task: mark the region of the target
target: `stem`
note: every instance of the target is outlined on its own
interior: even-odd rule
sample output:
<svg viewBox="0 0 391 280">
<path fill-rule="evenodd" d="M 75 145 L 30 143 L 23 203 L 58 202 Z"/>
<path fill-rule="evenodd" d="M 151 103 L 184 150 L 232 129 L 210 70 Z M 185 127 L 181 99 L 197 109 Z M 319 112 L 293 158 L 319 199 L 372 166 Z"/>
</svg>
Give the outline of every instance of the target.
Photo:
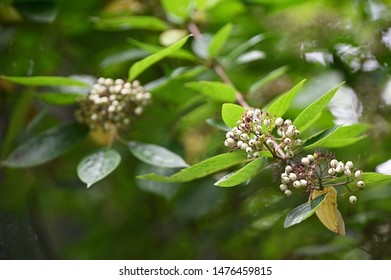
<svg viewBox="0 0 391 280">
<path fill-rule="evenodd" d="M 280 146 L 273 140 L 273 143 L 274 149 L 280 156 L 283 160 L 286 160 L 286 156 L 284 152 L 282 150 Z"/>
<path fill-rule="evenodd" d="M 236 89 L 233 83 L 226 73 L 223 67 L 215 61 L 213 61 L 210 66 L 223 82 L 231 86 Z M 190 22 L 188 25 L 188 30 L 193 34 L 195 39 L 198 39 L 203 36 L 198 27 L 195 23 Z M 237 90 L 236 91 L 236 99 L 237 103 L 247 109 L 250 108 L 250 107 L 245 100 L 242 93 Z"/>
</svg>

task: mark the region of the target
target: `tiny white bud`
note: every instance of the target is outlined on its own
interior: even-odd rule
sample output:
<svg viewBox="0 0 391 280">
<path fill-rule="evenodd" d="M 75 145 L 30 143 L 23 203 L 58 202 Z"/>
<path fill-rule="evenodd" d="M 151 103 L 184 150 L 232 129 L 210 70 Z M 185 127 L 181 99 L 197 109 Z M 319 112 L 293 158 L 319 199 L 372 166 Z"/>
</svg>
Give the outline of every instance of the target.
<svg viewBox="0 0 391 280">
<path fill-rule="evenodd" d="M 251 109 L 247 111 L 246 114 L 248 117 L 252 117 L 254 114 L 254 110 Z"/>
<path fill-rule="evenodd" d="M 359 181 L 357 182 L 357 186 L 359 189 L 363 189 L 365 187 L 365 183 L 363 181 Z"/>
<path fill-rule="evenodd" d="M 265 126 L 269 126 L 271 122 L 270 119 L 265 119 L 263 122 L 263 123 Z"/>
<path fill-rule="evenodd" d="M 116 98 L 116 95 L 113 94 L 109 96 L 109 99 L 112 101 L 116 100 L 117 96 Z"/>
<path fill-rule="evenodd" d="M 261 125 L 257 125 L 254 127 L 255 131 L 260 132 L 262 131 L 262 126 Z"/>
<path fill-rule="evenodd" d="M 283 184 L 287 184 L 290 183 L 290 179 L 287 177 L 282 177 L 281 180 L 282 185 Z"/>
<path fill-rule="evenodd" d="M 279 188 L 280 188 L 281 191 L 285 192 L 288 188 L 286 184 L 280 184 Z"/>
<path fill-rule="evenodd" d="M 285 167 L 285 171 L 286 173 L 290 173 L 292 171 L 292 167 L 289 165 Z"/>
<path fill-rule="evenodd" d="M 239 147 L 243 150 L 245 150 L 249 147 L 247 143 L 244 143 Z"/>
<path fill-rule="evenodd" d="M 255 152 L 253 155 L 254 158 L 258 158 L 260 155 L 260 153 L 259 152 Z"/>
<path fill-rule="evenodd" d="M 300 180 L 299 182 L 298 180 L 293 182 L 293 186 L 296 188 L 300 188 L 301 186 Z"/>
<path fill-rule="evenodd" d="M 294 137 L 295 135 L 294 131 L 292 130 L 287 130 L 286 135 L 289 137 Z"/>
<path fill-rule="evenodd" d="M 97 113 L 96 115 L 95 113 L 91 115 L 91 120 L 93 120 L 94 121 L 98 119 Z"/>
<path fill-rule="evenodd" d="M 290 119 L 288 119 L 284 121 L 284 125 L 289 126 L 293 123 L 292 122 Z"/>
<path fill-rule="evenodd" d="M 250 154 L 251 152 L 252 154 L 253 150 L 251 147 L 247 147 L 246 149 L 246 153 Z"/>
<path fill-rule="evenodd" d="M 302 140 L 298 139 L 297 138 L 294 142 L 294 145 L 297 146 L 301 145 L 302 144 Z"/>
<path fill-rule="evenodd" d="M 337 171 L 333 168 L 331 168 L 328 170 L 328 174 L 332 176 L 334 176 L 336 172 Z"/>
<path fill-rule="evenodd" d="M 354 175 L 356 179 L 357 178 L 361 178 L 363 176 L 363 172 L 360 170 L 356 170 Z"/>
<path fill-rule="evenodd" d="M 275 124 L 278 126 L 281 126 L 284 122 L 284 120 L 280 117 L 279 117 L 275 120 Z"/>
<path fill-rule="evenodd" d="M 352 194 L 349 198 L 349 202 L 353 204 L 357 202 L 357 197 L 353 195 Z"/>
<path fill-rule="evenodd" d="M 231 131 L 230 131 L 226 133 L 226 138 L 233 138 L 234 137 L 234 133 Z"/>
<path fill-rule="evenodd" d="M 108 112 L 114 112 L 115 110 L 115 106 L 111 105 L 108 107 Z"/>
<path fill-rule="evenodd" d="M 117 100 L 113 100 L 112 105 L 117 106 L 119 105 L 119 101 Z"/>
<path fill-rule="evenodd" d="M 284 129 L 282 127 L 278 127 L 277 130 L 277 134 L 280 136 L 284 137 L 285 136 Z"/>
<path fill-rule="evenodd" d="M 286 157 L 288 158 L 292 158 L 294 155 L 295 154 L 291 151 L 287 151 L 286 153 Z"/>
<path fill-rule="evenodd" d="M 344 171 L 344 175 L 348 177 L 352 176 L 351 175 L 351 171 L 349 169 L 345 169 Z"/>
<path fill-rule="evenodd" d="M 288 176 L 291 181 L 295 181 L 297 178 L 296 174 L 294 173 L 290 173 L 289 176 Z"/>
<path fill-rule="evenodd" d="M 120 79 L 117 79 L 114 81 L 115 85 L 123 85 L 124 84 L 124 80 Z"/>
<path fill-rule="evenodd" d="M 257 109 L 254 110 L 254 115 L 256 116 L 260 116 L 262 112 L 261 110 L 257 108 Z"/>
<path fill-rule="evenodd" d="M 234 132 L 234 133 L 236 136 L 240 136 L 242 133 L 242 131 L 238 129 L 237 128 Z"/>
<path fill-rule="evenodd" d="M 230 138 L 229 138 L 225 140 L 225 143 L 224 141 L 225 146 L 229 147 L 233 147 L 235 145 L 236 141 L 234 139 Z"/>
<path fill-rule="evenodd" d="M 128 118 L 124 118 L 126 119 L 123 119 L 123 123 L 126 125 L 127 125 L 131 122 L 130 121 Z"/>
<path fill-rule="evenodd" d="M 301 161 L 301 163 L 307 166 L 311 163 L 310 162 L 308 158 L 302 158 Z"/>
<path fill-rule="evenodd" d="M 104 85 L 105 79 L 106 78 L 100 77 L 97 82 L 98 82 L 98 84 Z"/>
<path fill-rule="evenodd" d="M 303 179 L 301 180 L 300 181 L 301 187 L 306 187 L 307 185 L 307 180 Z"/>
<path fill-rule="evenodd" d="M 310 154 L 311 155 L 307 155 L 307 159 L 311 162 L 313 162 L 315 160 L 314 156 Z"/>
<path fill-rule="evenodd" d="M 245 133 L 244 133 L 240 135 L 240 139 L 244 141 L 248 140 L 249 138 L 249 136 Z"/>
<path fill-rule="evenodd" d="M 336 168 L 338 164 L 338 161 L 335 159 L 334 159 L 330 161 L 330 166 L 334 168 Z"/>
<path fill-rule="evenodd" d="M 256 144 L 256 140 L 252 139 L 250 139 L 248 143 L 250 146 L 255 146 Z"/>
<path fill-rule="evenodd" d="M 254 117 L 253 119 L 253 123 L 256 124 L 260 124 L 261 122 L 262 121 L 258 118 Z"/>
<path fill-rule="evenodd" d="M 291 144 L 292 140 L 289 138 L 285 138 L 284 141 L 285 144 L 287 145 Z"/>
<path fill-rule="evenodd" d="M 143 108 L 139 106 L 134 109 L 134 113 L 137 115 L 139 115 L 143 112 Z"/>
<path fill-rule="evenodd" d="M 300 131 L 296 129 L 294 132 L 294 136 L 297 137 L 300 135 Z"/>
<path fill-rule="evenodd" d="M 237 146 L 240 147 L 241 147 L 244 142 L 240 140 L 237 142 Z"/>
<path fill-rule="evenodd" d="M 288 189 L 286 191 L 285 189 L 284 195 L 288 197 L 290 197 L 292 195 L 292 191 Z"/>
<path fill-rule="evenodd" d="M 266 143 L 268 146 L 272 146 L 273 144 L 273 140 L 269 139 L 268 140 L 267 138 Z"/>
<path fill-rule="evenodd" d="M 105 79 L 104 84 L 106 86 L 110 86 L 114 84 L 114 80 L 110 78 L 106 78 L 108 79 Z"/>
<path fill-rule="evenodd" d="M 345 168 L 352 169 L 353 167 L 353 162 L 351 161 L 347 161 L 345 165 Z"/>
</svg>

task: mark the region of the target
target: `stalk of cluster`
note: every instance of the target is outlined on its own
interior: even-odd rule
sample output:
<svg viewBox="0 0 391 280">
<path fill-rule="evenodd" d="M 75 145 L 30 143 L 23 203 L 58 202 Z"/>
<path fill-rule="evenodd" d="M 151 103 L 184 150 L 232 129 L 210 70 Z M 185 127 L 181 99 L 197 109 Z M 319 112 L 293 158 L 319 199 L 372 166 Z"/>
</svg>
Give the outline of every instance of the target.
<svg viewBox="0 0 391 280">
<path fill-rule="evenodd" d="M 284 121 L 281 117 L 274 116 L 267 112 L 264 112 L 259 109 L 250 109 L 245 111 L 235 127 L 230 131 L 226 133 L 225 146 L 234 149 L 240 149 L 245 150 L 249 159 L 255 158 L 259 157 L 261 151 L 268 150 L 272 152 L 274 156 L 277 156 L 283 158 L 292 158 L 294 155 L 293 149 L 302 144 L 302 141 L 298 137 L 300 133 L 288 118 Z"/>
<path fill-rule="evenodd" d="M 144 110 L 145 106 L 149 104 L 151 100 L 151 95 L 149 92 L 145 92 L 139 81 L 127 82 L 121 79 L 114 80 L 110 78 L 102 78 L 101 76 L 93 86 L 88 95 L 80 100 L 80 109 L 76 113 L 76 117 L 78 121 L 87 125 L 93 130 L 99 127 L 103 128 L 103 130 L 109 130 L 113 124 L 117 129 L 124 130 L 128 129 L 132 119 L 133 118 L 141 114 Z"/>
<path fill-rule="evenodd" d="M 284 171 L 281 175 L 281 179 L 280 190 L 287 196 L 292 195 L 292 189 L 306 188 L 306 191 L 310 192 L 316 189 L 319 190 L 329 186 L 346 186 L 350 192 L 352 191 L 348 186 L 348 184 L 355 183 L 357 189 L 362 190 L 366 186 L 362 178 L 364 173 L 360 170 L 354 169 L 354 165 L 352 161 L 348 161 L 345 163 L 334 158 L 333 154 L 314 153 L 302 158 L 300 162 L 286 166 Z M 357 202 L 357 197 L 351 195 L 348 200 L 352 203 Z"/>
</svg>

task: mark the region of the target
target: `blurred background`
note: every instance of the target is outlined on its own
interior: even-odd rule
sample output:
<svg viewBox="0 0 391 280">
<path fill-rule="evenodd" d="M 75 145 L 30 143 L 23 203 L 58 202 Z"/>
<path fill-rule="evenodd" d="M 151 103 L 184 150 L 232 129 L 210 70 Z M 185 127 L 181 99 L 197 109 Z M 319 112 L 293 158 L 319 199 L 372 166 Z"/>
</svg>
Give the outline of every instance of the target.
<svg viewBox="0 0 391 280">
<path fill-rule="evenodd" d="M 308 80 L 286 116 L 293 118 L 312 101 L 341 82 L 346 82 L 317 123 L 314 130 L 330 125 L 363 122 L 371 124 L 367 137 L 348 147 L 331 150 L 343 161 L 351 160 L 364 171 L 375 171 L 391 174 L 391 109 L 390 51 L 391 45 L 391 2 L 386 0 L 298 0 L 200 0 L 196 1 L 116 0 L 85 0 L 81 1 L 51 0 L 0 0 L 0 74 L 16 76 L 47 75 L 74 76 L 92 80 L 100 76 L 126 79 L 129 67 L 135 62 L 170 43 L 172 39 L 187 33 L 187 22 L 196 23 L 206 39 L 230 21 L 234 27 L 232 33 L 218 60 L 237 88 L 245 94 L 249 104 L 262 108 L 265 104 L 303 79 Z M 358 204 L 352 205 L 345 199 L 339 199 L 339 208 L 346 225 L 346 236 L 340 237 L 327 230 L 314 216 L 300 224 L 288 229 L 283 229 L 283 221 L 291 208 L 307 200 L 304 194 L 285 199 L 278 189 L 279 183 L 273 171 L 263 172 L 246 185 L 230 188 L 220 188 L 213 185 L 220 174 L 188 183 L 172 184 L 137 180 L 136 175 L 153 172 L 168 174 L 173 171 L 149 166 L 135 159 L 124 146 L 116 145 L 123 159 L 118 169 L 105 179 L 89 189 L 77 179 L 76 166 L 86 153 L 100 147 L 104 140 L 95 134 L 63 156 L 45 165 L 29 169 L 11 169 L 0 166 L 0 259 L 391 259 L 391 185 L 368 186 L 365 191 L 358 193 Z M 200 56 L 199 60 L 177 56 L 168 58 L 150 68 L 139 77 L 142 84 L 152 92 L 154 101 L 128 135 L 128 139 L 165 146 L 181 155 L 191 164 L 226 151 L 223 142 L 226 134 L 207 124 L 207 118 L 220 118 L 221 104 L 199 99 L 192 90 L 183 85 L 191 80 L 219 80 L 203 61 L 202 47 L 192 41 L 183 48 Z M 0 80 L 0 161 L 19 144 L 38 132 L 57 124 L 73 121 L 76 106 L 57 106 L 46 103 L 33 94 L 39 89 L 19 86 Z M 122 22 L 126 17 L 137 18 L 130 22 Z"/>
</svg>

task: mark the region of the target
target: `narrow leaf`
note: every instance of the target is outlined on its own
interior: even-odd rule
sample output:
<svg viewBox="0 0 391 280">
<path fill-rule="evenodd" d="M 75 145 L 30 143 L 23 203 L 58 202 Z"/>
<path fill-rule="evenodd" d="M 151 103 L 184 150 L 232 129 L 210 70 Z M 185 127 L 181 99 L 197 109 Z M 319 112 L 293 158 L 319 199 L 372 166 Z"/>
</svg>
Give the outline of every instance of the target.
<svg viewBox="0 0 391 280">
<path fill-rule="evenodd" d="M 243 162 L 247 160 L 244 153 L 240 152 L 236 152 L 221 154 L 216 156 L 205 160 L 199 163 L 184 169 L 179 172 L 168 177 L 164 176 L 160 176 L 156 174 L 152 173 L 144 175 L 139 176 L 136 178 L 156 181 L 167 182 L 185 182 L 190 181 L 207 176 L 214 173 L 228 168 Z"/>
<path fill-rule="evenodd" d="M 235 98 L 236 92 L 236 90 L 231 86 L 220 82 L 204 81 L 197 81 L 199 82 L 194 82 L 186 83 L 186 87 L 190 88 L 199 92 L 205 96 L 218 101 L 227 102 L 235 102 L 236 96 Z"/>
<path fill-rule="evenodd" d="M 333 134 L 337 132 L 340 128 L 341 130 L 341 126 L 335 126 L 330 128 L 329 128 L 322 131 L 309 138 L 305 141 L 304 146 L 303 148 L 308 150 L 316 147 L 325 147 L 324 143 L 333 136 Z"/>
<path fill-rule="evenodd" d="M 281 76 L 286 73 L 289 68 L 288 66 L 285 66 L 281 67 L 272 71 L 257 81 L 250 87 L 249 92 L 251 94 L 252 94 L 267 84 L 273 81 Z"/>
<path fill-rule="evenodd" d="M 262 41 L 265 37 L 263 34 L 258 34 L 251 38 L 247 41 L 242 44 L 233 50 L 227 57 L 230 61 L 232 61 L 237 57 L 253 46 Z"/>
<path fill-rule="evenodd" d="M 317 120 L 317 116 L 320 116 L 325 108 L 326 108 L 328 104 L 334 96 L 335 94 L 342 85 L 343 84 L 340 84 L 315 101 L 306 108 L 298 115 L 294 121 L 294 124 L 299 131 L 303 132 L 308 128 Z"/>
<path fill-rule="evenodd" d="M 166 23 L 158 18 L 151 16 L 125 16 L 127 17 L 122 17 L 104 18 L 100 19 L 95 23 L 95 27 L 100 30 L 115 31 L 119 31 L 133 29 L 143 29 L 159 31 L 165 31 L 168 27 Z"/>
<path fill-rule="evenodd" d="M 300 82 L 290 90 L 284 94 L 283 94 L 279 96 L 269 103 L 266 107 L 266 109 L 269 113 L 274 114 L 278 117 L 280 116 L 280 117 L 284 115 L 285 113 L 289 108 L 293 100 L 296 95 L 300 90 L 305 81 L 306 80 L 303 80 Z"/>
<path fill-rule="evenodd" d="M 85 157 L 79 164 L 77 168 L 77 173 L 81 181 L 87 184 L 87 188 L 91 187 L 92 185 L 101 180 L 114 171 L 119 164 L 121 160 L 121 156 L 116 150 L 112 149 L 101 149 Z"/>
<path fill-rule="evenodd" d="M 220 53 L 222 49 L 229 37 L 233 27 L 232 23 L 228 23 L 217 32 L 212 39 L 212 40 L 209 45 L 209 55 L 212 59 L 213 58 L 217 57 Z"/>
<path fill-rule="evenodd" d="M 28 77 L 8 76 L 1 76 L 1 78 L 12 82 L 15 83 L 28 86 L 76 86 L 89 87 L 89 85 L 79 80 L 74 79 L 65 77 L 53 76 L 32 76 Z"/>
<path fill-rule="evenodd" d="M 371 125 L 364 123 L 358 123 L 350 125 L 346 126 L 343 126 L 334 133 L 333 133 L 332 137 L 329 138 L 323 143 L 324 147 L 342 147 L 346 146 L 351 145 L 363 139 L 365 136 L 361 135 L 365 132 L 371 127 Z"/>
<path fill-rule="evenodd" d="M 56 105 L 68 105 L 76 103 L 79 97 L 84 95 L 79 94 L 69 93 L 41 93 L 39 94 L 35 94 L 34 96 L 48 103 Z"/>
<path fill-rule="evenodd" d="M 225 124 L 229 126 L 230 127 L 235 127 L 238 120 L 239 121 L 240 120 L 243 113 L 246 109 L 243 107 L 235 104 L 229 103 L 225 103 L 222 107 L 222 118 Z"/>
<path fill-rule="evenodd" d="M 129 80 L 133 80 L 144 71 L 152 65 L 164 58 L 180 49 L 186 42 L 191 35 L 190 35 L 183 38 L 174 44 L 169 47 L 166 48 L 139 61 L 133 64 L 129 70 Z"/>
<path fill-rule="evenodd" d="M 284 228 L 287 228 L 294 225 L 299 223 L 313 215 L 318 207 L 325 201 L 327 194 L 323 194 L 323 195 L 317 197 L 317 198 L 300 205 L 289 212 L 284 222 Z"/>
<path fill-rule="evenodd" d="M 345 227 L 343 219 L 337 207 L 337 190 L 333 187 L 325 187 L 324 190 L 314 190 L 312 193 L 312 199 L 317 199 L 317 198 L 327 194 L 325 201 L 316 209 L 316 214 L 325 227 L 339 235 L 345 235 Z"/>
<path fill-rule="evenodd" d="M 63 125 L 52 128 L 41 133 L 23 143 L 14 150 L 2 164 L 14 168 L 27 168 L 45 163 L 59 156 L 67 151 L 86 137 L 88 130 L 84 127 L 73 123 L 71 124 Z"/>
<path fill-rule="evenodd" d="M 220 120 L 212 119 L 213 118 L 208 118 L 207 120 L 206 118 L 206 123 L 213 127 L 225 132 L 231 131 L 229 130 L 232 129 Z"/>
<path fill-rule="evenodd" d="M 267 156 L 263 156 L 251 162 L 240 169 L 231 173 L 228 174 L 219 179 L 214 185 L 216 186 L 225 187 L 230 187 L 238 185 L 245 182 L 253 177 L 262 170 L 264 169 L 267 163 Z"/>
<path fill-rule="evenodd" d="M 189 166 L 180 156 L 165 148 L 157 145 L 140 143 L 141 142 L 130 141 L 128 143 L 128 147 L 132 154 L 139 159 L 144 162 L 155 166 L 168 168 L 172 168 L 187 167 Z"/>
</svg>

